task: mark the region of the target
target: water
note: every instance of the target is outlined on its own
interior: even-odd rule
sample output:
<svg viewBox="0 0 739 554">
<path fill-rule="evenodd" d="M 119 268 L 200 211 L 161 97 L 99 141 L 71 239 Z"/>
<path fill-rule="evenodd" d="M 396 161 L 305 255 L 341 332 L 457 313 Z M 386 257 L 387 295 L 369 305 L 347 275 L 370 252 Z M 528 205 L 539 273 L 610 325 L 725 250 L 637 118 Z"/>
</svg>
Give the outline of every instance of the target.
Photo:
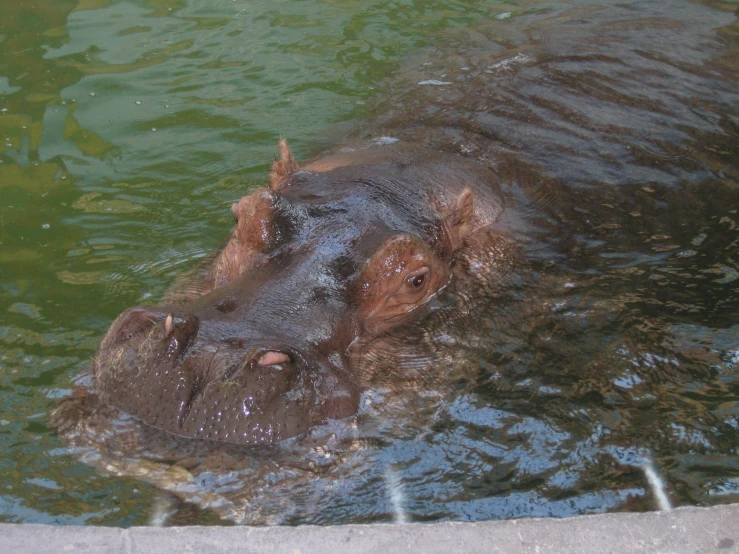
<svg viewBox="0 0 739 554">
<path fill-rule="evenodd" d="M 468 520 L 657 508 L 659 498 L 643 468 L 655 469 L 673 506 L 739 501 L 738 307 L 739 139 L 736 4 L 676 2 L 666 5 L 519 2 L 291 2 L 287 3 L 148 1 L 0 2 L 0 388 L 0 519 L 10 522 L 123 525 L 166 523 L 271 523 Z M 187 443 L 166 446 L 180 464 L 138 443 L 135 421 L 119 421 L 123 453 L 76 452 L 91 465 L 80 463 L 48 426 L 48 414 L 85 371 L 109 323 L 125 306 L 159 299 L 174 278 L 216 249 L 229 231 L 229 203 L 263 183 L 279 136 L 286 136 L 299 160 L 349 141 L 388 135 L 477 157 L 499 174 L 511 204 L 501 227 L 510 235 L 517 263 L 498 269 L 467 321 L 431 322 L 438 361 L 456 377 L 441 388 L 434 379 L 411 396 L 398 394 L 379 374 L 357 421 L 343 422 L 302 442 L 255 454 L 226 448 L 195 456 Z M 176 504 L 160 487 L 192 502 Z"/>
</svg>

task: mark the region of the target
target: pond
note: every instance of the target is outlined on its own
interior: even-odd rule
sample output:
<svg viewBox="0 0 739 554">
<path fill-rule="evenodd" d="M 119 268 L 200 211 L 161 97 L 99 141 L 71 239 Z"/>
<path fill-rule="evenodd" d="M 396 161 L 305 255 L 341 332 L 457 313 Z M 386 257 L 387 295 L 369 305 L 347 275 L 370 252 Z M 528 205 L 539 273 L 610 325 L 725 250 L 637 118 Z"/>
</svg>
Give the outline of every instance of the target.
<svg viewBox="0 0 739 554">
<path fill-rule="evenodd" d="M 100 525 L 466 521 L 658 508 L 660 489 L 672 505 L 708 505 L 739 501 L 739 32 L 736 2 L 602 3 L 591 1 L 293 1 L 280 3 L 200 0 L 41 0 L 21 3 L 0 0 L 0 482 L 0 521 Z M 111 322 L 129 305 L 157 303 L 177 276 L 197 266 L 222 244 L 232 226 L 231 203 L 265 183 L 279 137 L 287 137 L 299 161 L 347 144 L 389 137 L 477 159 L 497 175 L 508 202 L 499 225 L 510 250 L 471 297 L 447 298 L 455 316 L 428 320 L 436 372 L 403 393 L 380 375 L 370 380 L 357 417 L 329 424 L 308 437 L 258 452 L 229 447 L 198 453 L 184 440 L 157 454 L 134 442 L 105 452 L 106 436 L 92 446 L 55 434 L 49 415 L 75 385 L 87 386 L 90 361 Z M 125 416 L 115 422 L 122 437 L 142 430 Z"/>
</svg>

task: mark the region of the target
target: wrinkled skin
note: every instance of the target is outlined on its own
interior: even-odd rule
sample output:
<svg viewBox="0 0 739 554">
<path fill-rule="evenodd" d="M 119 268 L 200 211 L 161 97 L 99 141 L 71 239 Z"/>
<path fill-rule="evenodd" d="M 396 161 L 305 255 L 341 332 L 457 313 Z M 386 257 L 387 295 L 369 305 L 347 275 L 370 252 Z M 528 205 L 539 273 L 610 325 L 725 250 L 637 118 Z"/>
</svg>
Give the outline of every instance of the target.
<svg viewBox="0 0 739 554">
<path fill-rule="evenodd" d="M 257 190 L 233 205 L 235 226 L 230 239 L 204 277 L 168 295 L 185 302 L 153 307 L 131 307 L 113 323 L 94 362 L 95 384 L 104 400 L 152 426 L 181 436 L 249 444 L 272 442 L 295 436 L 327 420 L 345 418 L 357 413 L 363 381 L 356 362 L 373 339 L 419 318 L 428 308 L 428 302 L 451 281 L 452 267 L 461 250 L 478 244 L 503 210 L 503 202 L 493 174 L 475 162 L 456 156 L 405 146 L 382 146 L 329 156 L 300 169 L 283 141 L 280 156 L 271 173 L 271 187 Z"/>
</svg>

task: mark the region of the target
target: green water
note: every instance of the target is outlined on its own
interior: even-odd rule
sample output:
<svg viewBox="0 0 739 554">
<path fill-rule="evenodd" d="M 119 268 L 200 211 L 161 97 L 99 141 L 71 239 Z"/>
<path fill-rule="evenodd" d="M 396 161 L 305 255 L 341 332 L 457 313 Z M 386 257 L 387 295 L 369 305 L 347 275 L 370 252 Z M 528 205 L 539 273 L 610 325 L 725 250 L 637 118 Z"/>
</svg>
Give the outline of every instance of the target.
<svg viewBox="0 0 739 554">
<path fill-rule="evenodd" d="M 2 0 L 0 4 L 0 388 L 0 521 L 134 525 L 147 522 L 154 490 L 134 481 L 105 479 L 73 459 L 45 423 L 57 398 L 70 388 L 70 379 L 84 371 L 110 321 L 126 306 L 160 296 L 172 279 L 220 244 L 231 225 L 228 204 L 264 181 L 279 137 L 286 137 L 301 160 L 336 142 L 358 117 L 405 54 L 442 31 L 499 12 L 494 2 L 463 2 L 208 1 Z"/>
</svg>

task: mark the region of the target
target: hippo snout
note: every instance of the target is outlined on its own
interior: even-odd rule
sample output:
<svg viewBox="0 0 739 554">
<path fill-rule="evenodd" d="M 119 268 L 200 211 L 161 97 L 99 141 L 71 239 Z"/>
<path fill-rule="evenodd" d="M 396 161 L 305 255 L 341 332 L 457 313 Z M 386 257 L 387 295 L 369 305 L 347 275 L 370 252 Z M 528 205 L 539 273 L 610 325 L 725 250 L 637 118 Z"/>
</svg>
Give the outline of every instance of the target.
<svg viewBox="0 0 739 554">
<path fill-rule="evenodd" d="M 356 412 L 359 400 L 359 389 L 345 369 L 331 364 L 318 353 L 266 335 L 262 330 L 244 327 L 242 320 L 228 322 L 222 313 L 216 318 L 180 310 L 176 307 L 133 307 L 124 312 L 112 326 L 102 345 L 94 364 L 97 385 L 106 400 L 148 424 L 182 436 L 246 443 L 270 442 L 298 435 L 317 423 L 329 419 L 346 417 Z"/>
</svg>

